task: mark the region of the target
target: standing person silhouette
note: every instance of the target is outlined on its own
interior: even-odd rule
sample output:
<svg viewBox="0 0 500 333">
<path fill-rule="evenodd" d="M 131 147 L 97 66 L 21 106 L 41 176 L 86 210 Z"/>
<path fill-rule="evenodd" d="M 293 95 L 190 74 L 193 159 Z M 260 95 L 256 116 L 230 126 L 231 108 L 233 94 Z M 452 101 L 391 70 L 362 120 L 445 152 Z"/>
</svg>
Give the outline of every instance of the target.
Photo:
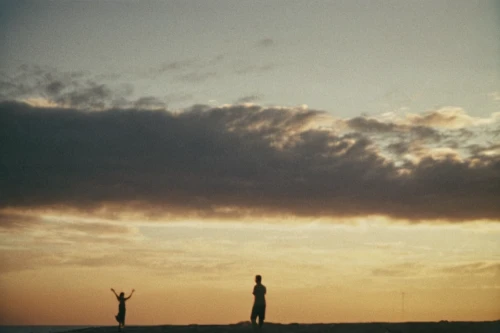
<svg viewBox="0 0 500 333">
<path fill-rule="evenodd" d="M 251 320 L 254 330 L 258 328 L 260 329 L 263 325 L 265 317 L 266 305 L 265 294 L 266 296 L 266 287 L 261 283 L 262 279 L 261 275 L 256 275 L 255 278 L 256 285 L 254 287 L 253 291 L 254 299 L 254 303 L 252 309 L 251 316 Z M 258 327 L 256 322 L 257 316 L 259 320 L 258 323 Z"/>
<path fill-rule="evenodd" d="M 124 293 L 122 291 L 119 296 L 117 294 L 113 288 L 111 288 L 111 290 L 115 295 L 117 299 L 120 303 L 119 304 L 119 309 L 118 313 L 115 317 L 119 325 L 118 328 L 119 332 L 125 325 L 125 317 L 126 311 L 125 302 L 132 297 L 132 293 L 133 294 L 135 290 L 133 289 L 128 297 L 125 297 Z"/>
</svg>

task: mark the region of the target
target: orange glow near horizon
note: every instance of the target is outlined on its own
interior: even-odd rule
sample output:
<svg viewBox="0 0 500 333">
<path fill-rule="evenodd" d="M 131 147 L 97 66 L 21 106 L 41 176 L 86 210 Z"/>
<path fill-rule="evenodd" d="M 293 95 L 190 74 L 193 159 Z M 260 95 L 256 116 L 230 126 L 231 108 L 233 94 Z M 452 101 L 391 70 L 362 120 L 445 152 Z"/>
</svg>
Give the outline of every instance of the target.
<svg viewBox="0 0 500 333">
<path fill-rule="evenodd" d="M 313 223 L 301 220 L 293 223 L 256 223 L 226 222 L 222 223 L 194 221 L 168 223 L 139 221 L 118 223 L 113 220 L 79 217 L 47 215 L 38 223 L 17 223 L 0 231 L 2 268 L 0 278 L 3 301 L 0 307 L 0 324 L 35 325 L 113 325 L 118 305 L 109 288 L 128 294 L 133 287 L 137 291 L 127 304 L 127 323 L 132 325 L 233 323 L 248 320 L 252 300 L 253 276 L 260 273 L 268 290 L 268 320 L 272 322 L 333 322 L 473 320 L 497 320 L 500 301 L 499 227 L 494 223 L 441 224 L 437 225 L 421 224 L 411 225 L 359 219 L 350 224 Z M 405 292 L 405 313 L 402 313 L 401 292 Z M 30 315 L 26 317 L 26 308 L 30 308 Z"/>
</svg>

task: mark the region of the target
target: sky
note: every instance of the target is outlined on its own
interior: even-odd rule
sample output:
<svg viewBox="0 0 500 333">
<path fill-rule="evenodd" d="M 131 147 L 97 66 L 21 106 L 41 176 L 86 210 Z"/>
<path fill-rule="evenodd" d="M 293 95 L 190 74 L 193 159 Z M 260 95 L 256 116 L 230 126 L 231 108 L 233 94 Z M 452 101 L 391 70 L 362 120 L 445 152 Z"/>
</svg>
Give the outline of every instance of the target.
<svg viewBox="0 0 500 333">
<path fill-rule="evenodd" d="M 249 320 L 255 274 L 261 274 L 268 291 L 266 319 L 273 322 L 327 322 L 489 320 L 500 319 L 500 6 L 499 1 L 117 1 L 0 1 L 0 235 L 0 325 L 113 325 L 118 304 L 109 289 L 136 293 L 127 303 L 128 325 L 234 323 Z"/>
</svg>

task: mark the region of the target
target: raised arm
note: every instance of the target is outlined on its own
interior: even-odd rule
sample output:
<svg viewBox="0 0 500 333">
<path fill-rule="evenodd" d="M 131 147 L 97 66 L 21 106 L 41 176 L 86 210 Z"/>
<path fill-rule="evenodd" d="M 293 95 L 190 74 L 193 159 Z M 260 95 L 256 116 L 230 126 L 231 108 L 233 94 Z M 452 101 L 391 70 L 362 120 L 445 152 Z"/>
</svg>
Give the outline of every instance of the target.
<svg viewBox="0 0 500 333">
<path fill-rule="evenodd" d="M 119 298 L 119 297 L 113 288 L 111 288 L 111 290 L 115 295 L 118 300 Z"/>
<path fill-rule="evenodd" d="M 135 290 L 136 289 L 132 289 L 132 290 L 129 296 L 124 299 L 127 300 L 131 298 Z"/>
</svg>

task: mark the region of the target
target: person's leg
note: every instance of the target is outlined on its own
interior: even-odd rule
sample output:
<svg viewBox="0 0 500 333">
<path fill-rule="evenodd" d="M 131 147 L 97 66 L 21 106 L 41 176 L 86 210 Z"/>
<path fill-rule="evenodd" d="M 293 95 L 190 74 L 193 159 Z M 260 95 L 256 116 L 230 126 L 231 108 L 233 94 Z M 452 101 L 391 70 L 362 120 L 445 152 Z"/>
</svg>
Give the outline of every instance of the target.
<svg viewBox="0 0 500 333">
<path fill-rule="evenodd" d="M 115 314 L 115 318 L 118 324 L 118 330 L 120 331 L 121 324 L 120 319 L 120 314 L 119 312 L 116 316 Z"/>
<path fill-rule="evenodd" d="M 125 314 L 124 312 L 120 312 L 117 317 L 118 317 L 119 326 L 120 330 L 124 325 L 125 318 Z"/>
<path fill-rule="evenodd" d="M 265 305 L 260 307 L 259 316 L 259 327 L 262 327 L 265 319 L 265 312 L 266 308 Z"/>
<path fill-rule="evenodd" d="M 257 322 L 256 324 L 257 315 L 258 315 L 256 306 L 254 305 L 252 308 L 251 316 L 250 320 L 251 319 L 252 326 L 255 330 L 257 327 Z"/>
</svg>

